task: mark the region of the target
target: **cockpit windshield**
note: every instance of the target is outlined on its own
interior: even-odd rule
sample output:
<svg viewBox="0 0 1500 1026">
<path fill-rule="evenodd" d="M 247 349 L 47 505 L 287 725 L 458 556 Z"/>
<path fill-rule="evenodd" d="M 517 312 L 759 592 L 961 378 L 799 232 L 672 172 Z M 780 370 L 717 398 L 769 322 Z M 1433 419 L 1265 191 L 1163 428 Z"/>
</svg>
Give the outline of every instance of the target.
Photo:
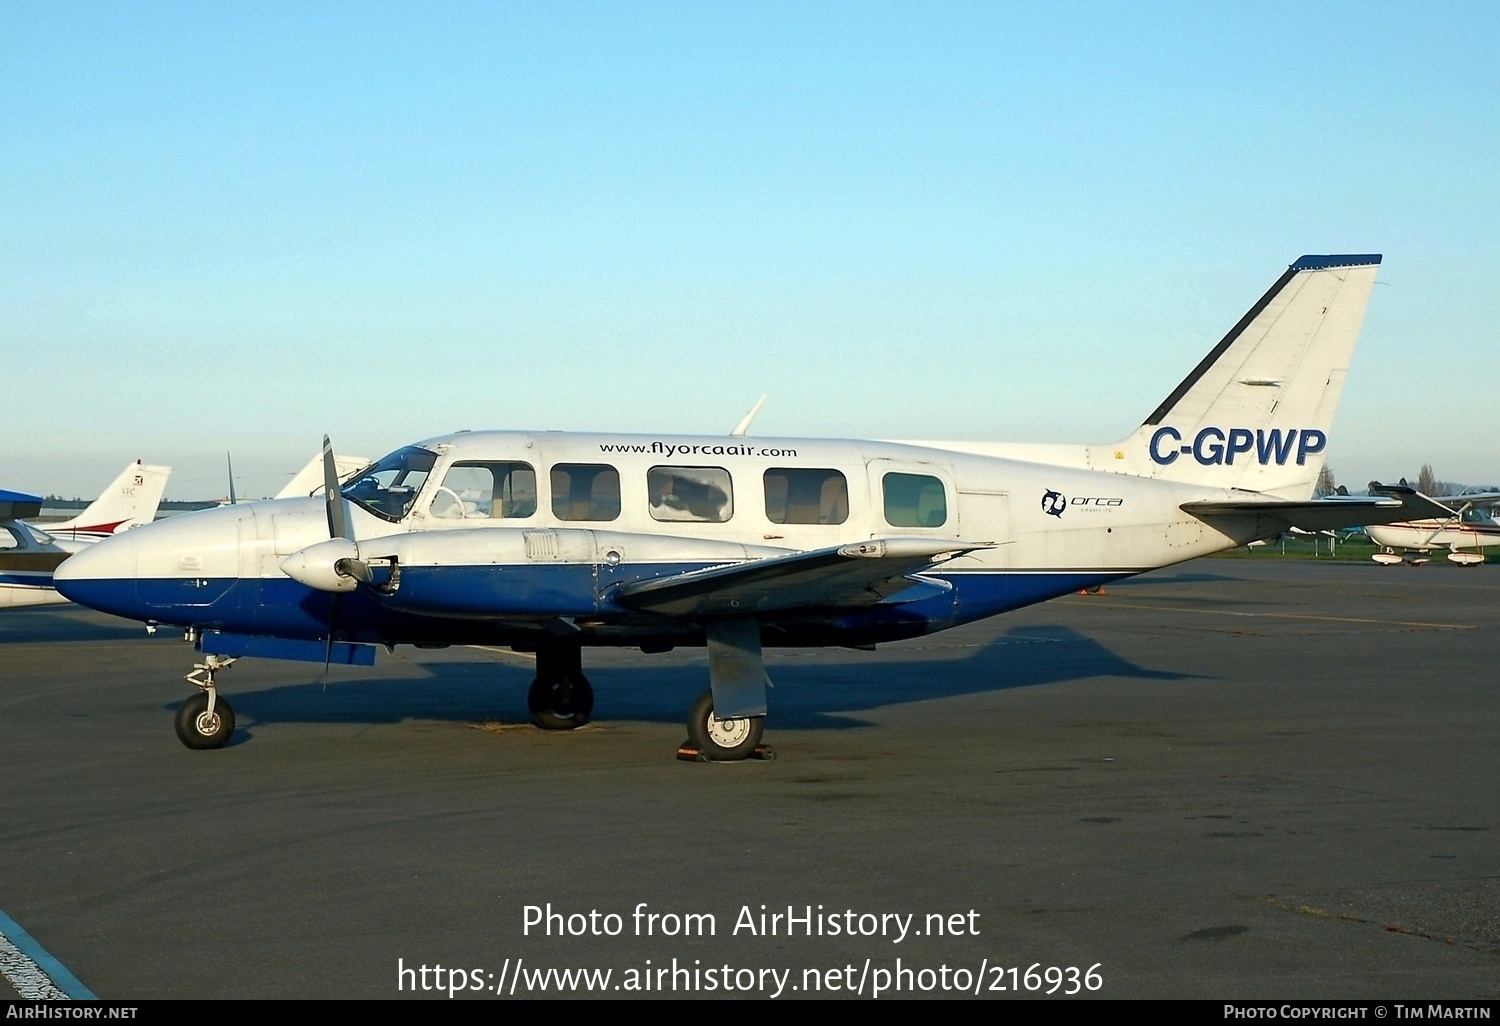
<svg viewBox="0 0 1500 1026">
<path fill-rule="evenodd" d="M 390 454 L 365 469 L 343 489 L 342 495 L 382 518 L 392 521 L 399 521 L 406 515 L 437 459 L 437 454 L 417 446 L 409 446 Z"/>
</svg>

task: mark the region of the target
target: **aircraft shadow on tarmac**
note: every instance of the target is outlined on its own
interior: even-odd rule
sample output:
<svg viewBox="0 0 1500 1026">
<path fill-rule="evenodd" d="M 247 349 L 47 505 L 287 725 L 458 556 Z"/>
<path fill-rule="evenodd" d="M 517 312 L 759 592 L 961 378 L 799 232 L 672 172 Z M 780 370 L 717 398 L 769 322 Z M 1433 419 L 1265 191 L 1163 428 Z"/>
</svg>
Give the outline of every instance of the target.
<svg viewBox="0 0 1500 1026">
<path fill-rule="evenodd" d="M 34 643 L 134 640 L 145 637 L 144 625 L 71 606 L 7 609 L 0 617 L 0 645 Z"/>
<path fill-rule="evenodd" d="M 1194 679 L 1194 675 L 1154 670 L 1129 662 L 1087 636 L 1065 626 L 1033 625 L 968 645 L 894 648 L 880 654 L 844 651 L 768 653 L 767 671 L 775 685 L 770 697 L 771 714 L 778 729 L 847 729 L 865 724 L 856 713 L 884 706 L 1102 677 L 1159 681 Z M 527 722 L 526 693 L 534 674 L 527 666 L 496 662 L 475 651 L 471 661 L 458 649 L 455 660 L 425 664 L 397 677 L 350 678 L 348 669 L 337 668 L 326 689 L 315 670 L 308 682 L 236 692 L 232 675 L 224 680 L 241 729 L 233 743 L 248 741 L 255 726 L 272 723 L 396 723 L 409 720 L 518 724 Z M 706 659 L 700 650 L 687 656 L 649 657 L 625 663 L 585 665 L 596 692 L 594 719 L 679 723 L 692 699 L 707 687 Z"/>
</svg>

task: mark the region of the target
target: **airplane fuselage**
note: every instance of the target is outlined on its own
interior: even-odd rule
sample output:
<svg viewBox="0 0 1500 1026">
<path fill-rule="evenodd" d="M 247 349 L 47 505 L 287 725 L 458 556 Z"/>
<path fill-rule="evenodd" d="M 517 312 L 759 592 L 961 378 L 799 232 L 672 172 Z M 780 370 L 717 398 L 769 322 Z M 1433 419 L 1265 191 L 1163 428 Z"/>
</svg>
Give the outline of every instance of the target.
<svg viewBox="0 0 1500 1026">
<path fill-rule="evenodd" d="M 1500 547 L 1500 524 L 1435 519 L 1369 526 L 1365 530 L 1373 542 L 1388 549 L 1425 551 L 1440 548 L 1479 552 L 1488 547 Z"/>
<path fill-rule="evenodd" d="M 865 644 L 917 636 L 1244 543 L 1255 529 L 1233 537 L 1178 509 L 1184 501 L 1224 496 L 1224 490 L 895 443 L 478 431 L 447 436 L 411 448 L 432 458 L 420 481 L 347 503 L 361 558 L 391 563 L 378 586 L 337 594 L 298 582 L 282 566 L 290 557 L 329 538 L 328 510 L 322 497 L 252 502 L 185 515 L 132 531 L 74 560 L 62 587 L 86 604 L 134 619 L 235 633 L 315 640 L 330 636 L 350 642 L 539 644 L 565 631 L 582 644 L 672 645 L 702 642 L 702 631 L 691 622 L 638 612 L 613 600 L 617 585 L 699 569 L 892 535 L 985 544 L 913 579 L 912 588 L 863 611 L 836 615 L 782 610 L 765 621 L 767 644 Z M 358 497 L 358 480 L 344 494 Z"/>
<path fill-rule="evenodd" d="M 57 567 L 71 555 L 93 544 L 94 539 L 81 536 L 77 538 L 57 538 L 24 522 L 11 521 L 0 524 L 0 609 L 62 604 L 70 601 L 55 590 L 53 577 Z"/>
</svg>

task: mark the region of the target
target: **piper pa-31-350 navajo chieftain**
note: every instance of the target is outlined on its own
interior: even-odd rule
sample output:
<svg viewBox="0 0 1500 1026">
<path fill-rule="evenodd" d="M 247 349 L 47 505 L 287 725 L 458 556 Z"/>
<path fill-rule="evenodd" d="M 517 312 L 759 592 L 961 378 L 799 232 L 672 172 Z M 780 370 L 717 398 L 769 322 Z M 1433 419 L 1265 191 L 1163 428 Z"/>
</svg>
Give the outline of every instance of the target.
<svg viewBox="0 0 1500 1026">
<path fill-rule="evenodd" d="M 172 468 L 148 466 L 138 460 L 128 465 L 109 487 L 81 513 L 67 521 L 40 526 L 24 522 L 20 519 L 39 516 L 43 501 L 41 497 L 19 492 L 0 491 L 0 609 L 65 603 L 69 601 L 53 588 L 54 570 L 71 555 L 100 540 L 154 520 Z"/>
<path fill-rule="evenodd" d="M 532 720 L 544 728 L 572 728 L 587 722 L 595 700 L 580 657 L 587 646 L 633 646 L 649 653 L 706 644 L 709 686 L 688 712 L 689 743 L 706 759 L 740 759 L 756 752 L 767 708 L 762 646 L 868 646 L 916 637 L 1298 528 L 1314 530 L 1410 518 L 1403 495 L 1310 500 L 1380 256 L 1305 256 L 1294 263 L 1132 435 L 1112 445 L 1078 447 L 953 443 L 633 436 L 546 432 L 462 432 L 402 447 L 323 496 L 243 504 L 178 517 L 100 544 L 59 568 L 58 587 L 78 602 L 131 619 L 182 626 L 206 658 L 188 678 L 200 688 L 176 716 L 179 736 L 191 749 L 222 746 L 233 731 L 233 716 L 215 676 L 235 658 L 254 655 L 367 665 L 377 645 L 488 644 L 535 652 L 537 672 L 528 697 Z"/>
</svg>

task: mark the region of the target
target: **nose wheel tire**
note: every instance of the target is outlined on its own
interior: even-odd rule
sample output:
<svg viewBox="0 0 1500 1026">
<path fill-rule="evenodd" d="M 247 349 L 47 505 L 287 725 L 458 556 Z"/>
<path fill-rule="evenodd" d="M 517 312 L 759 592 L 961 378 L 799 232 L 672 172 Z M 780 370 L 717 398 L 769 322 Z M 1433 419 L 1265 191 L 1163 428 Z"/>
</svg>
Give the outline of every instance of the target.
<svg viewBox="0 0 1500 1026">
<path fill-rule="evenodd" d="M 187 748 L 197 750 L 220 748 L 227 744 L 235 728 L 235 719 L 233 711 L 228 702 L 221 696 L 216 698 L 213 713 L 208 712 L 208 694 L 199 692 L 186 700 L 176 714 L 175 726 L 178 737 Z"/>
<path fill-rule="evenodd" d="M 732 761 L 746 759 L 753 755 L 762 738 L 765 716 L 759 716 L 721 719 L 714 715 L 712 690 L 708 690 L 698 697 L 690 709 L 687 724 L 689 742 L 703 756 L 712 761 Z"/>
<path fill-rule="evenodd" d="M 533 724 L 545 730 L 573 730 L 588 723 L 592 712 L 594 697 L 591 685 L 582 674 L 572 672 L 543 678 L 539 675 L 533 682 L 528 692 L 528 705 Z"/>
</svg>

